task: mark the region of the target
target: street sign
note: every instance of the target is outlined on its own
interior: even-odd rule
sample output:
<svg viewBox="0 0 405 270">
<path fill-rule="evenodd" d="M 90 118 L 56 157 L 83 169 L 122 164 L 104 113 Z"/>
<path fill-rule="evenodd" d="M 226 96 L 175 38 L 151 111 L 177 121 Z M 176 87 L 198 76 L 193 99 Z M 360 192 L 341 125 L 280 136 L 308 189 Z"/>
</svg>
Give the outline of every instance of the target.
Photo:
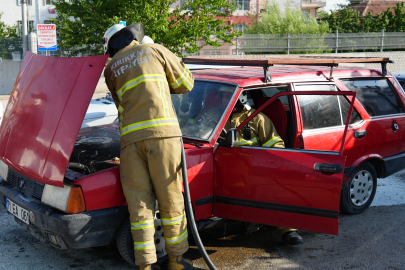
<svg viewBox="0 0 405 270">
<path fill-rule="evenodd" d="M 124 26 L 125 28 L 126 26 L 126 21 L 120 21 L 119 24 Z"/>
<path fill-rule="evenodd" d="M 38 47 L 38 51 L 56 51 L 57 49 L 56 29 L 56 25 L 54 24 L 38 24 L 37 27 Z"/>
</svg>

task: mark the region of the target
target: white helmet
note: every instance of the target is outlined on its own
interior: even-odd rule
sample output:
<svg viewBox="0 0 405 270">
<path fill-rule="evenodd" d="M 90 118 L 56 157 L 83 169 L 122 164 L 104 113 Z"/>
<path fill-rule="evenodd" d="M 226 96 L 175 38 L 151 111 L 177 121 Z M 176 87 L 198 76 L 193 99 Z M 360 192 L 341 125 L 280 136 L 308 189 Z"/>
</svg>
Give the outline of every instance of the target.
<svg viewBox="0 0 405 270">
<path fill-rule="evenodd" d="M 107 29 L 109 30 L 107 30 L 105 33 L 103 39 L 104 54 L 107 54 L 109 49 L 108 44 L 112 36 L 119 31 L 124 28 L 126 28 L 122 25 L 120 24 L 116 24 Z"/>
<path fill-rule="evenodd" d="M 242 92 L 239 97 L 240 98 L 238 98 L 241 103 L 244 104 L 247 102 L 247 93 L 246 91 L 242 91 Z"/>
<path fill-rule="evenodd" d="M 140 43 L 141 44 L 155 43 L 154 42 L 150 37 L 145 35 Z"/>
<path fill-rule="evenodd" d="M 248 101 L 247 92 L 248 91 L 242 91 L 238 99 L 241 103 L 246 109 L 248 111 L 252 110 L 251 109 L 251 107 Z"/>
</svg>

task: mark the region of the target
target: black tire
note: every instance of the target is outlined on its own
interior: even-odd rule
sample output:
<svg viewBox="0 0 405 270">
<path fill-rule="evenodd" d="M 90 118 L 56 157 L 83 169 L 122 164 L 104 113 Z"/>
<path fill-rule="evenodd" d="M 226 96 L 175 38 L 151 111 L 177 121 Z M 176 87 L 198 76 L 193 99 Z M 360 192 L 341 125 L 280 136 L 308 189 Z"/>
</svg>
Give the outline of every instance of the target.
<svg viewBox="0 0 405 270">
<path fill-rule="evenodd" d="M 376 192 L 377 184 L 377 175 L 375 169 L 369 162 L 365 162 L 356 167 L 347 183 L 343 186 L 341 191 L 340 206 L 340 210 L 345 213 L 350 214 L 359 214 L 365 211 L 371 204 L 374 198 Z"/>
<path fill-rule="evenodd" d="M 119 252 L 123 259 L 128 262 L 131 266 L 135 266 L 134 247 L 130 226 L 130 221 L 128 216 L 122 223 L 116 232 L 116 241 Z M 157 247 L 157 263 L 163 265 L 168 264 L 168 256 L 164 250 L 164 244 L 162 249 L 161 245 Z M 158 242 L 164 243 L 163 234 L 162 230 L 161 226 L 156 227 L 155 238 L 155 245 L 158 245 L 156 238 L 160 238 Z"/>
<path fill-rule="evenodd" d="M 130 265 L 135 266 L 134 247 L 134 245 L 130 228 L 130 222 L 129 217 L 125 219 L 117 230 L 116 237 L 116 241 L 119 252 L 123 259 L 129 263 Z"/>
</svg>

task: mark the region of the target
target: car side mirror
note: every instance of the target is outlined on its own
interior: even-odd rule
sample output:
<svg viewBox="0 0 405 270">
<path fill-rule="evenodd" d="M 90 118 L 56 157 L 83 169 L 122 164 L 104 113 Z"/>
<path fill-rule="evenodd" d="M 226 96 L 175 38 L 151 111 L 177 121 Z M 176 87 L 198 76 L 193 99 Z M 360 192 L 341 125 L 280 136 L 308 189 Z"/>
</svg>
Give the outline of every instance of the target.
<svg viewBox="0 0 405 270">
<path fill-rule="evenodd" d="M 227 146 L 233 147 L 235 145 L 236 141 L 236 128 L 232 128 L 228 130 L 226 136 L 226 142 Z"/>
</svg>

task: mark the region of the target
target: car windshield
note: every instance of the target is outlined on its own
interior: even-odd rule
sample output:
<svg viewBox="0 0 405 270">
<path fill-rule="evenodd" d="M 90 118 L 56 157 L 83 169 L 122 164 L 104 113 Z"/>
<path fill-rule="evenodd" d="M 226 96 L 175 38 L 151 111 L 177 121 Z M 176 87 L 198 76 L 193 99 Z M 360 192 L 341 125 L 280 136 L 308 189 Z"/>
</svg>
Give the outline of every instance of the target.
<svg viewBox="0 0 405 270">
<path fill-rule="evenodd" d="M 173 104 L 175 108 L 183 136 L 203 140 L 207 140 L 210 136 L 226 108 L 237 86 L 228 84 L 203 81 L 195 81 L 195 85 L 191 92 L 183 95 L 171 95 Z"/>
</svg>

